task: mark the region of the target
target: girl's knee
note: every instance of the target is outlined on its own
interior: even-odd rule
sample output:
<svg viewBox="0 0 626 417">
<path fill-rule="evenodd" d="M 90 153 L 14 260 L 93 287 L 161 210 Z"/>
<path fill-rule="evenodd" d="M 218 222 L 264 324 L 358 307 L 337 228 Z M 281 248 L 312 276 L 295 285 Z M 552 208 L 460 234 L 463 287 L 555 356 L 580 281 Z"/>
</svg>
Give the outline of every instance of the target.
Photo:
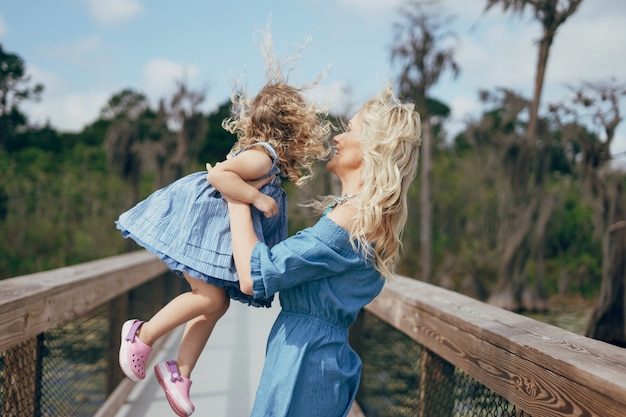
<svg viewBox="0 0 626 417">
<path fill-rule="evenodd" d="M 230 303 L 230 299 L 229 297 L 225 297 L 224 301 L 220 307 L 217 311 L 217 315 L 218 313 L 220 317 L 224 315 L 227 311 L 229 307 Z"/>
</svg>

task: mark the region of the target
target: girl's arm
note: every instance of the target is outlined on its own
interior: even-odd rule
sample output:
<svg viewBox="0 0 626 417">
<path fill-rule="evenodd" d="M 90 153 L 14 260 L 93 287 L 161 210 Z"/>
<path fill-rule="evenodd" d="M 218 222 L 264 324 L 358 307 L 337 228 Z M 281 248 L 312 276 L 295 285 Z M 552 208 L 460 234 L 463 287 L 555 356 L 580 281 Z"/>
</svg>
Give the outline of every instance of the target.
<svg viewBox="0 0 626 417">
<path fill-rule="evenodd" d="M 233 256 L 242 292 L 257 297 L 268 297 L 281 290 L 294 287 L 303 283 L 323 279 L 350 271 L 362 277 L 380 279 L 380 274 L 364 262 L 360 253 L 350 250 L 349 231 L 336 231 L 333 238 L 328 238 L 315 232 L 310 228 L 301 231 L 270 248 L 259 242 L 254 232 L 249 205 L 228 200 Z M 334 241 L 330 245 L 326 239 Z"/>
<path fill-rule="evenodd" d="M 251 214 L 249 205 L 241 202 L 233 201 L 229 199 L 228 204 L 230 215 L 230 222 L 233 256 L 237 273 L 239 278 L 240 288 L 243 293 L 250 295 L 254 295 L 253 288 L 253 282 L 251 276 L 251 265 L 250 260 L 252 252 L 258 240 L 253 228 Z"/>
<path fill-rule="evenodd" d="M 272 168 L 272 160 L 265 152 L 253 149 L 248 149 L 233 158 L 228 159 L 218 164 L 210 169 L 207 175 L 207 180 L 223 195 L 231 199 L 254 205 L 259 210 L 267 217 L 272 217 L 278 213 L 278 208 L 276 202 L 270 197 L 262 193 L 254 186 L 245 181 L 254 180 L 266 174 Z"/>
</svg>

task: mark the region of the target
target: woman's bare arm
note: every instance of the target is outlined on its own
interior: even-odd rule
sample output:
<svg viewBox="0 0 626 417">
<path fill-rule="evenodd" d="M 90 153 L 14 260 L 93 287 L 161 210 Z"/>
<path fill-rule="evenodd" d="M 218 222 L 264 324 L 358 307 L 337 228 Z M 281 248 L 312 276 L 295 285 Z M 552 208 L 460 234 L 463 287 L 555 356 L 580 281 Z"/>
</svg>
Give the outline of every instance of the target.
<svg viewBox="0 0 626 417">
<path fill-rule="evenodd" d="M 253 284 L 251 276 L 251 268 L 250 259 L 254 248 L 258 240 L 254 231 L 251 217 L 250 206 L 247 204 L 227 199 L 230 215 L 230 221 L 233 256 L 239 279 L 241 291 L 246 294 L 253 295 Z"/>
</svg>

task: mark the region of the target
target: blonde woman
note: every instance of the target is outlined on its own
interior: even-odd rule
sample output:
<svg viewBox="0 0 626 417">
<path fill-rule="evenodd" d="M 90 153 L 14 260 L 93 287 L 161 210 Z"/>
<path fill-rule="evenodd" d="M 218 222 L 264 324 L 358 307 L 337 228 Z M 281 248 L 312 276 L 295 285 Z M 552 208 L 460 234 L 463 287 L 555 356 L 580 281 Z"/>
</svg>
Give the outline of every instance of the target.
<svg viewBox="0 0 626 417">
<path fill-rule="evenodd" d="M 335 152 L 326 166 L 341 182 L 341 196 L 321 199 L 316 206 L 323 215 L 316 225 L 302 231 L 271 248 L 259 241 L 254 233 L 249 205 L 228 199 L 230 212 L 233 253 L 242 291 L 257 297 L 269 297 L 278 291 L 282 308 L 269 337 L 264 368 L 251 415 L 257 417 L 338 417 L 347 415 L 357 391 L 361 370 L 361 360 L 348 344 L 348 328 L 353 324 L 360 309 L 380 293 L 386 279 L 392 278 L 399 254 L 401 234 L 407 218 L 407 190 L 416 173 L 421 126 L 419 117 L 412 104 L 403 104 L 396 99 L 390 87 L 368 102 L 349 122 L 346 130 L 335 138 Z"/>
</svg>

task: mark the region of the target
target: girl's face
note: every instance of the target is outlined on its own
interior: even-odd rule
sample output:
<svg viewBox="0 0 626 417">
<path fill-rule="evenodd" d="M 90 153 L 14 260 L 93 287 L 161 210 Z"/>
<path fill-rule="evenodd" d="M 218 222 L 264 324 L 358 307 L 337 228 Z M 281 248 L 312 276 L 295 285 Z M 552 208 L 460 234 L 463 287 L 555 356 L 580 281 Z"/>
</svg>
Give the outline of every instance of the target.
<svg viewBox="0 0 626 417">
<path fill-rule="evenodd" d="M 357 170 L 361 167 L 362 163 L 361 145 L 362 125 L 359 112 L 347 123 L 347 129 L 342 133 L 333 138 L 335 145 L 333 155 L 326 167 L 337 175 Z"/>
</svg>

